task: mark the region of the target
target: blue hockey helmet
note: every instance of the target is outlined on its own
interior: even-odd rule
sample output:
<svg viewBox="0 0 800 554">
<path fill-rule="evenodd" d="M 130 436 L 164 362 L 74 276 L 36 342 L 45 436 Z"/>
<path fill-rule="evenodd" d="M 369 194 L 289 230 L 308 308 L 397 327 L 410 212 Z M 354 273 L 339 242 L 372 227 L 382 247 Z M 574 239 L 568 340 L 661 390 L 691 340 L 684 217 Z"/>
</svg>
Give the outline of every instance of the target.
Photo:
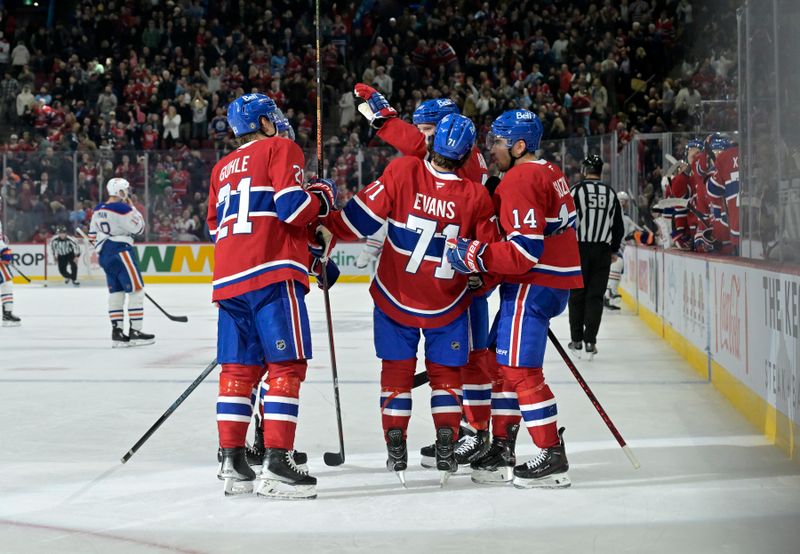
<svg viewBox="0 0 800 554">
<path fill-rule="evenodd" d="M 501 138 L 506 140 L 507 148 L 511 149 L 518 140 L 523 140 L 526 145 L 526 151 L 532 153 L 539 149 L 542 135 L 544 130 L 541 122 L 537 115 L 528 110 L 518 109 L 505 112 L 495 119 L 491 126 L 491 130 L 487 137 L 487 147 L 491 148 L 494 144 L 496 139 Z"/>
<path fill-rule="evenodd" d="M 703 149 L 703 141 L 699 139 L 695 138 L 694 139 L 690 139 L 687 143 L 685 148 L 687 150 L 691 148 Z"/>
<path fill-rule="evenodd" d="M 227 119 L 236 137 L 261 130 L 260 117 L 266 117 L 277 126 L 278 122 L 277 107 L 274 101 L 266 95 L 258 93 L 246 94 L 236 99 L 229 104 L 227 112 Z"/>
<path fill-rule="evenodd" d="M 454 160 L 461 160 L 470 153 L 475 142 L 477 133 L 473 123 L 469 118 L 459 114 L 455 114 L 451 113 L 444 116 L 437 125 L 433 138 L 433 151 L 447 159 Z"/>
<path fill-rule="evenodd" d="M 292 126 L 288 119 L 282 111 L 278 107 L 275 112 L 276 122 L 276 129 L 278 134 L 287 138 L 293 141 L 295 140 L 295 133 Z"/>
<path fill-rule="evenodd" d="M 447 98 L 439 99 L 427 100 L 421 103 L 412 114 L 412 120 L 414 125 L 423 124 L 436 124 L 440 121 L 447 115 L 451 113 L 460 113 L 459 109 L 455 102 Z"/>
<path fill-rule="evenodd" d="M 712 139 L 710 143 L 710 147 L 712 151 L 722 151 L 731 148 L 733 144 L 731 140 L 723 135 L 718 135 Z"/>
</svg>

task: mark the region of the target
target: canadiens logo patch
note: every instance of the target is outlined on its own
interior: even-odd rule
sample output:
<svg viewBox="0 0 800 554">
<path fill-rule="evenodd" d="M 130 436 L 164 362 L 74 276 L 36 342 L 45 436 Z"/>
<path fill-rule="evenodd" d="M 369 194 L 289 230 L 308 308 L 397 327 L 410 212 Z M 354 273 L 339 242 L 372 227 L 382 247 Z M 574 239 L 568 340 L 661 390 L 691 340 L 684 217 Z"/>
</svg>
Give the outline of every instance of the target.
<svg viewBox="0 0 800 554">
<path fill-rule="evenodd" d="M 285 350 L 286 346 L 286 342 L 282 339 L 281 339 L 277 341 L 276 342 L 276 348 L 280 351 L 281 351 Z"/>
<path fill-rule="evenodd" d="M 452 342 L 451 343 L 451 349 L 455 351 L 461 350 L 460 349 L 460 342 L 454 341 Z"/>
</svg>

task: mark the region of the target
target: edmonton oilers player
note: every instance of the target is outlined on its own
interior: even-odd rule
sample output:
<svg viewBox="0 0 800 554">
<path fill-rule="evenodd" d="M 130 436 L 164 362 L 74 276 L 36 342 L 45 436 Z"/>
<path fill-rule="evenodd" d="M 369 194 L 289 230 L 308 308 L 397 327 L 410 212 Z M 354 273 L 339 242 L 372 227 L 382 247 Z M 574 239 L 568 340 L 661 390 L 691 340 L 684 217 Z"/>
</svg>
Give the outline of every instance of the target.
<svg viewBox="0 0 800 554">
<path fill-rule="evenodd" d="M 112 325 L 112 347 L 118 347 L 147 345 L 155 343 L 154 335 L 142 332 L 144 309 L 144 284 L 133 250 L 133 236 L 141 234 L 145 226 L 143 217 L 133 205 L 129 197 L 130 184 L 127 180 L 120 178 L 111 178 L 106 186 L 109 197 L 107 201 L 98 205 L 93 213 L 89 229 L 89 238 L 99 255 L 99 263 L 105 272 L 109 291 L 109 315 Z M 130 324 L 129 334 L 125 335 L 123 331 L 125 295 L 128 295 L 127 313 Z"/>
<path fill-rule="evenodd" d="M 435 459 L 443 484 L 456 469 L 455 442 L 460 427 L 462 395 L 460 369 L 469 359 L 469 324 L 467 310 L 472 301 L 467 277 L 454 272 L 445 258 L 445 240 L 463 234 L 475 234 L 490 242 L 499 239 L 490 198 L 484 187 L 455 173 L 469 158 L 476 135 L 474 124 L 463 115 L 449 114 L 438 123 L 432 143 L 430 160 L 408 156 L 392 160 L 379 178 L 359 192 L 341 211 L 332 214 L 323 221 L 335 237 L 351 241 L 371 235 L 388 221 L 387 240 L 369 291 L 374 301 L 374 337 L 377 356 L 382 360 L 380 409 L 388 452 L 387 469 L 397 472 L 402 483 L 407 465 L 406 435 L 411 411 L 413 379 L 420 332 L 425 336 L 425 362 L 431 385 L 431 409 L 436 432 Z"/>
<path fill-rule="evenodd" d="M 556 425 L 557 411 L 555 397 L 545 382 L 542 370 L 549 320 L 565 310 L 571 289 L 582 287 L 580 260 L 575 229 L 576 211 L 566 178 L 556 166 L 535 156 L 544 129 L 537 116 L 528 110 L 510 110 L 498 117 L 493 123 L 487 140 L 499 168 L 505 173 L 493 196 L 494 206 L 507 241 L 488 244 L 484 241 L 460 238 L 448 240 L 448 259 L 455 270 L 466 274 L 488 272 L 502 276 L 500 310 L 495 322 L 497 362 L 499 366 L 493 406 L 493 443 L 488 455 L 472 463 L 472 480 L 480 483 L 507 482 L 515 462 L 513 446 L 516 410 L 520 411 L 534 443 L 541 449 L 538 455 L 526 463 L 513 468 L 514 485 L 520 488 L 569 486 L 568 467 L 561 430 Z M 503 413 L 506 426 L 497 421 L 501 409 Z"/>
<path fill-rule="evenodd" d="M 467 465 L 487 452 L 490 445 L 489 429 L 492 381 L 489 369 L 488 332 L 488 294 L 481 290 L 481 279 L 476 276 L 469 280 L 475 291 L 468 315 L 470 323 L 470 356 L 468 364 L 461 369 L 463 397 L 463 408 L 465 419 L 477 432 L 466 434 L 459 439 L 456 449 L 456 457 L 459 464 Z M 428 155 L 428 143 L 433 136 L 437 125 L 447 114 L 459 114 L 458 106 L 452 100 L 445 98 L 426 100 L 417 107 L 412 116 L 413 125 L 397 117 L 397 113 L 383 96 L 370 86 L 360 83 L 355 86 L 355 93 L 360 99 L 359 111 L 369 119 L 371 126 L 377 129 L 377 136 L 406 155 L 425 159 Z M 488 172 L 486 162 L 477 147 L 473 146 L 464 165 L 455 170 L 457 176 L 482 184 L 487 184 Z M 365 267 L 371 258 L 377 257 L 383 246 L 386 234 L 386 225 L 376 233 L 368 238 L 357 263 L 358 267 Z M 435 448 L 433 444 L 421 449 L 423 467 L 435 468 Z"/>
<path fill-rule="evenodd" d="M 267 365 L 267 390 L 263 402 L 263 437 L 265 449 L 257 494 L 277 498 L 316 498 L 316 479 L 298 466 L 294 446 L 301 383 L 305 378 L 308 359 L 312 357 L 308 316 L 304 300 L 309 284 L 309 223 L 330 212 L 335 203 L 336 185 L 330 180 L 305 185 L 303 178 L 304 157 L 297 143 L 279 135 L 278 126 L 283 120 L 273 101 L 265 95 L 254 93 L 239 97 L 228 106 L 228 121 L 240 146 L 214 166 L 210 179 L 208 225 L 215 242 L 215 262 L 212 299 L 219 305 L 217 355 L 221 366 L 217 415 L 222 461 L 218 477 L 225 482 L 225 494 L 251 493 L 256 476 L 246 461 L 245 438 L 252 413 L 251 394 Z"/>
</svg>

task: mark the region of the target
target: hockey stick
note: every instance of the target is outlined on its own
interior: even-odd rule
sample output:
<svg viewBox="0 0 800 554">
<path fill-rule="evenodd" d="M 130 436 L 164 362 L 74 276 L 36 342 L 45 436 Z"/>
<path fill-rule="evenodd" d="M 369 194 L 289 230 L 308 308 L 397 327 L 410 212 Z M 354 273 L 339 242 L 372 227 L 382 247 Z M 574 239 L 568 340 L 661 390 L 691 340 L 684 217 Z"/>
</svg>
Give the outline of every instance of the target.
<svg viewBox="0 0 800 554">
<path fill-rule="evenodd" d="M 343 464 L 345 460 L 345 454 L 338 375 L 335 351 L 334 339 L 327 270 L 327 251 L 321 259 L 322 268 L 321 272 L 331 366 L 339 442 L 339 452 L 325 452 L 323 457 L 325 465 L 336 466 Z M 321 49 L 320 0 L 315 1 L 316 53 L 316 117 L 317 131 L 316 136 L 317 158 L 317 178 L 323 178 L 322 106 L 321 101 L 322 92 L 321 75 Z M 326 245 L 324 238 L 318 235 L 319 244 Z"/>
<path fill-rule="evenodd" d="M 188 322 L 188 317 L 184 315 L 178 316 L 173 315 L 164 310 L 148 293 L 145 293 L 145 297 L 165 315 L 169 319 L 173 321 L 180 322 Z"/>
<path fill-rule="evenodd" d="M 579 384 L 588 397 L 616 440 L 622 448 L 624 452 L 635 469 L 639 469 L 640 464 L 629 447 L 592 391 L 564 349 L 551 329 L 548 329 L 548 336 L 551 342 L 557 350 Z"/>
<path fill-rule="evenodd" d="M 162 308 L 149 294 L 145 292 L 145 297 L 160 311 L 169 319 L 173 321 L 180 322 L 188 322 L 188 317 L 184 315 L 180 316 L 175 316 L 169 313 Z M 83 230 L 79 227 L 77 227 L 76 230 L 87 242 L 90 247 L 94 250 L 94 246 L 89 238 Z"/>
<path fill-rule="evenodd" d="M 131 448 L 121 459 L 121 463 L 125 464 L 139 449 L 172 414 L 198 386 L 214 369 L 218 363 L 216 357 L 203 371 L 195 380 L 173 403 L 136 443 Z"/>
</svg>

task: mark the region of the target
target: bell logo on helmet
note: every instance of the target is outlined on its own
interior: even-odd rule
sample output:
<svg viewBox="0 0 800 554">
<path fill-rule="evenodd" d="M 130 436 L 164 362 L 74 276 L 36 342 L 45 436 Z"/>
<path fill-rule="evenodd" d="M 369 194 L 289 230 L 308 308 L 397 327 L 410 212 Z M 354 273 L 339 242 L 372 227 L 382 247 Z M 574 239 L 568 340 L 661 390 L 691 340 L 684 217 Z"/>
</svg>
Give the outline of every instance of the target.
<svg viewBox="0 0 800 554">
<path fill-rule="evenodd" d="M 521 119 L 526 120 L 530 120 L 532 115 L 533 115 L 532 112 L 524 111 L 518 111 L 516 114 L 516 119 L 520 120 Z"/>
</svg>

